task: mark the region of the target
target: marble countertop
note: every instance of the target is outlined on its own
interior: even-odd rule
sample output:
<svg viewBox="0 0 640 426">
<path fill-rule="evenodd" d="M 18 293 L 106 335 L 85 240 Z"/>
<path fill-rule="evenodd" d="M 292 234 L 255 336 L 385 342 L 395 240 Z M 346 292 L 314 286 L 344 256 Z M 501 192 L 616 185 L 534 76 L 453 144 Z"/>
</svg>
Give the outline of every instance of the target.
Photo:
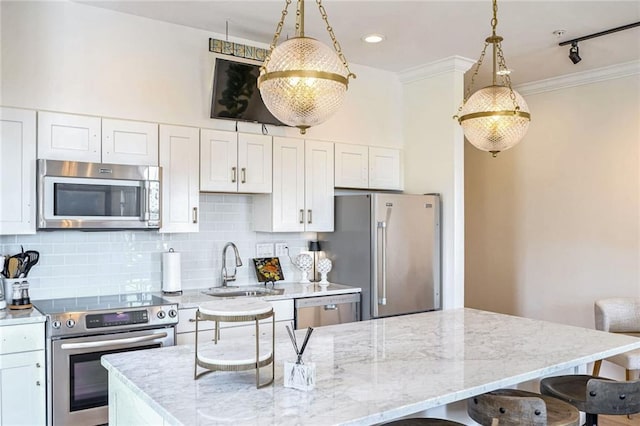
<svg viewBox="0 0 640 426">
<path fill-rule="evenodd" d="M 361 288 L 331 283 L 326 290 L 322 290 L 318 285 L 313 283 L 305 284 L 284 282 L 276 284 L 274 288 L 284 290 L 283 294 L 263 296 L 258 298 L 266 301 L 293 299 L 307 297 L 312 297 L 333 295 L 355 293 L 361 292 Z M 227 299 L 204 294 L 208 289 L 204 288 L 202 289 L 184 290 L 181 295 L 173 295 L 161 294 L 163 298 L 173 303 L 178 303 L 180 309 L 195 308 L 204 302 L 216 300 Z M 235 289 L 240 290 L 251 287 L 265 287 L 261 284 L 255 284 L 250 286 L 240 286 Z M 272 288 L 269 284 L 268 288 Z"/>
<path fill-rule="evenodd" d="M 276 339 L 275 385 L 260 389 L 255 388 L 255 372 L 216 372 L 193 380 L 194 348 L 188 345 L 102 356 L 102 364 L 122 381 L 170 424 L 199 425 L 239 424 L 318 425 L 341 424 L 363 425 L 377 423 L 467 398 L 481 393 L 555 373 L 640 347 L 640 339 L 628 336 L 464 308 L 431 312 L 316 328 L 305 352 L 304 361 L 316 363 L 316 388 L 308 392 L 283 387 L 283 361 L 296 359 L 291 343 L 284 337 Z"/>
<path fill-rule="evenodd" d="M 8 308 L 0 310 L 0 327 L 3 326 L 17 325 L 35 323 L 42 323 L 46 321 L 46 316 L 34 308 L 23 310 L 12 310 Z"/>
</svg>

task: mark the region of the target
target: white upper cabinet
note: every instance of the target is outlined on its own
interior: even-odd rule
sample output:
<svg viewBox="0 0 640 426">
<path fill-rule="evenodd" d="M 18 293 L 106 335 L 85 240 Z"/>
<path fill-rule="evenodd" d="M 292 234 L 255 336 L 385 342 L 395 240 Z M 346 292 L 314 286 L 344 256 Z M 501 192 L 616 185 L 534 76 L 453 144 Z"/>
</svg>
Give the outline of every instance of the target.
<svg viewBox="0 0 640 426">
<path fill-rule="evenodd" d="M 403 186 L 401 174 L 401 154 L 400 150 L 389 148 L 370 147 L 362 145 L 335 144 L 335 186 L 341 188 L 375 189 L 402 190 Z"/>
<path fill-rule="evenodd" d="M 159 231 L 166 233 L 199 232 L 199 178 L 197 165 L 199 156 L 199 128 L 165 125 L 160 125 L 159 132 L 159 162 L 162 169 L 162 225 Z"/>
<path fill-rule="evenodd" d="M 202 129 L 200 144 L 200 190 L 204 192 L 232 192 L 255 193 L 270 193 L 272 186 L 272 137 L 266 135 L 248 134 L 225 131 Z"/>
<path fill-rule="evenodd" d="M 393 189 L 398 190 L 402 189 L 400 170 L 400 151 L 396 149 L 373 147 L 369 147 L 369 188 L 374 189 Z"/>
<path fill-rule="evenodd" d="M 104 118 L 102 121 L 102 163 L 158 166 L 158 124 L 154 123 L 123 120 L 109 119 Z"/>
<path fill-rule="evenodd" d="M 36 230 L 35 220 L 36 212 L 36 111 L 0 107 L 0 235 L 35 234 Z"/>
<path fill-rule="evenodd" d="M 347 188 L 368 188 L 368 171 L 369 167 L 368 160 L 368 147 L 363 145 L 335 144 L 335 186 Z"/>
<path fill-rule="evenodd" d="M 334 191 L 333 174 L 333 142 L 309 141 L 279 137 L 274 137 L 273 156 L 273 191 L 271 195 L 258 196 L 254 197 L 254 231 L 274 232 L 333 231 L 333 201 Z"/>
<path fill-rule="evenodd" d="M 112 119 L 89 116 L 48 112 L 38 112 L 38 158 L 54 160 L 158 166 L 158 125 L 154 123 Z"/>
<path fill-rule="evenodd" d="M 98 117 L 48 112 L 38 112 L 38 158 L 67 161 L 92 162 L 101 162 L 101 119 Z"/>
</svg>

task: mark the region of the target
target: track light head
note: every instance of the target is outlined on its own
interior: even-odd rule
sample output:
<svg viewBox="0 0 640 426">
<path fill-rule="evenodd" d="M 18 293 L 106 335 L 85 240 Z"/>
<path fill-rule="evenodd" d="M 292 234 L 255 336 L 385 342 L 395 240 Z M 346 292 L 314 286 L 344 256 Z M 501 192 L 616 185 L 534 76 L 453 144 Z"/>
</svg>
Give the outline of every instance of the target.
<svg viewBox="0 0 640 426">
<path fill-rule="evenodd" d="M 581 61 L 581 57 L 579 56 L 579 52 L 578 43 L 574 41 L 571 45 L 569 52 L 569 59 L 574 63 L 572 64 L 576 64 Z"/>
</svg>

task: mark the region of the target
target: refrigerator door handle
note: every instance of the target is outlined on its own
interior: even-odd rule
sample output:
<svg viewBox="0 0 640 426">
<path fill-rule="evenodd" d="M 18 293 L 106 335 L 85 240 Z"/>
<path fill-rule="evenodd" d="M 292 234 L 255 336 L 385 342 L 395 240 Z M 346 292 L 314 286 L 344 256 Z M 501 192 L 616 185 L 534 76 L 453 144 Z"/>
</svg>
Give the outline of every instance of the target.
<svg viewBox="0 0 640 426">
<path fill-rule="evenodd" d="M 386 253 L 386 237 L 387 225 L 385 221 L 379 221 L 377 224 L 378 228 L 382 230 L 381 237 L 381 250 L 382 254 L 381 267 L 382 293 L 382 297 L 378 299 L 376 294 L 377 304 L 383 306 L 387 304 L 386 291 Z"/>
</svg>

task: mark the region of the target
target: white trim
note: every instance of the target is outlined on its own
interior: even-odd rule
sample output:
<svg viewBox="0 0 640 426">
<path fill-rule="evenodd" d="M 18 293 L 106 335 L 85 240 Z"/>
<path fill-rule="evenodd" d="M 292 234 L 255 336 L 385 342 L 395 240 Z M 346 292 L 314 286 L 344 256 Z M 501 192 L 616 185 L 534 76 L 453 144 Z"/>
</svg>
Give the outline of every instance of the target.
<svg viewBox="0 0 640 426">
<path fill-rule="evenodd" d="M 405 84 L 432 77 L 449 72 L 455 72 L 455 71 L 464 73 L 474 65 L 476 61 L 459 56 L 452 56 L 423 65 L 418 66 L 407 69 L 398 73 L 399 79 L 401 83 Z"/>
<path fill-rule="evenodd" d="M 565 75 L 546 79 L 523 84 L 513 87 L 523 96 L 530 95 L 552 91 L 619 78 L 640 74 L 640 60 L 633 61 L 614 65 Z"/>
</svg>

